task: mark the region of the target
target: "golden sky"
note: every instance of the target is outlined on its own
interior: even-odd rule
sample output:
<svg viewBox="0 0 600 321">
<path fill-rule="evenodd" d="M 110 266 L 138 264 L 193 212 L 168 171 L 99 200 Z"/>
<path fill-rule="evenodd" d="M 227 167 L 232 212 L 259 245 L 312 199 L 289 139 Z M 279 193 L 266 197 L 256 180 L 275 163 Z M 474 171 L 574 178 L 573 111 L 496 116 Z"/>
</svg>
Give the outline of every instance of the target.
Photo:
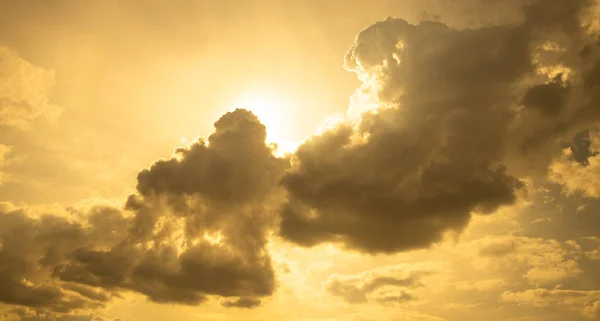
<svg viewBox="0 0 600 321">
<path fill-rule="evenodd" d="M 595 0 L 344 0 L 106 0 L 0 0 L 0 320 L 111 321 L 207 320 L 328 321 L 600 321 L 600 4 Z"/>
</svg>

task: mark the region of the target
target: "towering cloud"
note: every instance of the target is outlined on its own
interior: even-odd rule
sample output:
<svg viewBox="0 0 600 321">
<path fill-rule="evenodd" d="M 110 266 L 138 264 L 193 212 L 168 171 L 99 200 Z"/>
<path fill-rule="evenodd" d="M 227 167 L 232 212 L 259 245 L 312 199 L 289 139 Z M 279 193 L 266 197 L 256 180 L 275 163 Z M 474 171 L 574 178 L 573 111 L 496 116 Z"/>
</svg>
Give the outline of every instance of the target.
<svg viewBox="0 0 600 321">
<path fill-rule="evenodd" d="M 545 172 L 551 160 L 560 150 L 557 139 L 566 138 L 597 120 L 597 91 L 594 77 L 596 44 L 589 42 L 587 28 L 581 26 L 580 18 L 588 9 L 589 1 L 561 1 L 547 0 L 524 6 L 525 20 L 518 25 L 494 26 L 457 30 L 439 22 L 423 22 L 413 25 L 402 19 L 387 18 L 360 32 L 345 59 L 346 68 L 356 73 L 364 85 L 355 95 L 369 97 L 378 108 L 365 112 L 356 122 L 348 122 L 309 140 L 299 148 L 292 160 L 293 167 L 281 180 L 290 198 L 282 210 L 281 234 L 291 241 L 307 246 L 323 242 L 339 242 L 347 247 L 366 252 L 394 252 L 427 246 L 440 240 L 446 231 L 462 231 L 473 213 L 491 213 L 499 207 L 514 202 L 522 177 Z"/>
<path fill-rule="evenodd" d="M 257 304 L 257 298 L 271 294 L 275 286 L 274 274 L 269 255 L 266 250 L 268 232 L 274 221 L 271 200 L 279 176 L 285 168 L 286 161 L 273 156 L 270 147 L 265 144 L 266 129 L 253 114 L 245 110 L 237 110 L 223 116 L 215 125 L 216 130 L 206 143 L 200 140 L 186 148 L 178 149 L 173 159 L 157 162 L 150 168 L 141 172 L 138 177 L 138 195 L 131 195 L 126 206 L 134 214 L 127 238 L 110 250 L 101 250 L 92 246 L 78 249 L 73 255 L 73 261 L 59 272 L 60 278 L 93 286 L 126 288 L 140 292 L 157 302 L 172 302 L 197 305 L 211 295 L 230 297 L 244 297 L 236 302 Z"/>
<path fill-rule="evenodd" d="M 29 215 L 22 210 L 4 209 L 0 216 L 0 274 L 3 286 L 0 290 L 0 302 L 61 313 L 101 307 L 113 296 L 124 290 L 131 290 L 144 294 L 153 301 L 198 304 L 213 296 L 231 297 L 222 304 L 228 307 L 257 307 L 260 303 L 260 297 L 271 295 L 275 287 L 275 279 L 270 257 L 267 251 L 267 234 L 274 225 L 274 202 L 276 183 L 288 164 L 287 160 L 274 157 L 271 148 L 265 144 L 266 129 L 253 114 L 244 110 L 237 110 L 223 116 L 215 125 L 216 130 L 206 143 L 201 140 L 185 148 L 178 149 L 172 159 L 159 161 L 138 175 L 138 194 L 130 196 L 125 210 L 99 207 L 80 213 Z"/>
</svg>

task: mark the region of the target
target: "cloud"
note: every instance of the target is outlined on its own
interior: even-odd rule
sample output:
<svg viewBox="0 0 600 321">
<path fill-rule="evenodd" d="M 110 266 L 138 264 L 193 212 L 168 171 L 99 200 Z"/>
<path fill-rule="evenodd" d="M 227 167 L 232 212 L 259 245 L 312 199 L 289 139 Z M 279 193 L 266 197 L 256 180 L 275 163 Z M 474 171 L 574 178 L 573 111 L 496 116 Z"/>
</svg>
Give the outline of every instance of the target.
<svg viewBox="0 0 600 321">
<path fill-rule="evenodd" d="M 421 279 L 432 272 L 428 270 L 419 270 L 403 265 L 398 266 L 382 268 L 365 272 L 352 276 L 342 276 L 334 274 L 328 278 L 324 285 L 325 291 L 334 296 L 340 297 L 349 303 L 365 303 L 369 302 L 388 303 L 399 303 L 417 300 L 414 293 L 416 289 L 422 286 Z"/>
<path fill-rule="evenodd" d="M 594 237 L 596 236 L 592 237 L 585 237 L 580 240 L 582 244 L 582 249 L 584 250 L 585 256 L 591 260 L 600 260 L 600 237 Z"/>
<path fill-rule="evenodd" d="M 489 215 L 516 201 L 526 179 L 549 176 L 572 190 L 584 190 L 589 195 L 597 195 L 593 182 L 583 180 L 595 174 L 596 156 L 590 155 L 588 165 L 574 164 L 567 154 L 560 158 L 561 144 L 598 122 L 600 47 L 579 20 L 587 1 L 542 0 L 524 7 L 522 23 L 457 29 L 441 22 L 423 21 L 415 25 L 397 17 L 380 21 L 360 32 L 345 58 L 345 69 L 355 73 L 363 84 L 353 97 L 365 104 L 357 117 L 334 123 L 304 142 L 293 155 L 280 159 L 266 143 L 266 129 L 251 112 L 239 109 L 224 115 L 215 123 L 215 133 L 176 151 L 171 159 L 159 160 L 138 174 L 136 190 L 123 207 L 95 206 L 88 208 L 52 208 L 41 211 L 0 203 L 0 302 L 35 310 L 31 317 L 48 316 L 66 318 L 103 307 L 125 290 L 140 293 L 155 302 L 197 305 L 217 297 L 224 307 L 254 308 L 275 292 L 277 282 L 268 243 L 270 234 L 276 232 L 287 241 L 306 247 L 331 242 L 362 253 L 394 253 L 433 246 L 450 232 L 461 233 L 476 215 Z M 513 236 L 499 239 L 490 238 L 472 244 L 473 265 L 486 273 L 503 268 L 537 287 L 580 275 L 579 258 L 586 254 L 574 244 L 555 240 Z M 24 129 L 53 108 L 47 103 L 54 76 L 6 51 L 0 51 L 0 75 L 13 75 L 10 81 L 1 78 L 0 125 Z M 350 276 L 332 275 L 325 284 L 325 291 L 350 303 L 373 302 L 408 302 L 418 300 L 422 280 L 430 271 L 413 270 L 398 266 Z M 580 292 L 505 292 L 504 302 L 536 302 L 555 295 L 568 302 Z M 507 285 L 493 276 L 467 289 L 496 290 Z M 597 303 L 577 305 L 595 314 Z M 8 149 L 0 146 L 0 167 Z"/>
<path fill-rule="evenodd" d="M 532 289 L 521 292 L 505 292 L 501 295 L 500 302 L 511 303 L 519 305 L 526 305 L 538 308 L 543 308 L 560 307 L 578 311 L 585 316 L 595 319 L 600 317 L 600 291 L 591 290 L 587 291 L 582 290 L 542 289 Z"/>
<path fill-rule="evenodd" d="M 273 156 L 271 148 L 265 144 L 266 129 L 251 112 L 240 109 L 225 115 L 215 123 L 216 132 L 205 142 L 200 140 L 187 147 L 176 150 L 174 158 L 157 162 L 138 174 L 138 194 L 130 196 L 126 208 L 133 213 L 127 236 L 122 242 L 107 250 L 100 250 L 92 246 L 80 248 L 71 254 L 72 260 L 57 273 L 62 280 L 106 288 L 124 288 L 140 292 L 152 300 L 160 303 L 201 304 L 211 296 L 244 297 L 226 306 L 257 306 L 261 297 L 271 295 L 275 287 L 275 278 L 270 256 L 266 249 L 268 232 L 274 225 L 275 211 L 272 205 L 278 178 L 287 166 L 287 161 Z"/>
<path fill-rule="evenodd" d="M 13 308 L 6 312 L 0 314 L 6 321 L 54 321 L 112 321 L 106 318 L 86 312 L 69 314 L 59 314 L 24 308 Z M 116 319 L 113 321 L 120 321 L 120 319 Z"/>
<path fill-rule="evenodd" d="M 479 250 L 479 255 L 487 257 L 501 257 L 511 253 L 515 252 L 517 248 L 515 242 L 510 239 L 502 240 L 494 242 L 490 244 L 485 245 L 484 247 Z"/>
<path fill-rule="evenodd" d="M 545 84 L 536 85 L 527 90 L 523 98 L 522 104 L 527 108 L 536 110 L 542 114 L 549 117 L 556 116 L 561 113 L 566 106 L 569 91 L 569 87 L 564 84 L 562 80 L 562 74 L 558 74 L 552 81 Z"/>
<path fill-rule="evenodd" d="M 202 195 L 212 202 L 236 205 L 261 199 L 272 190 L 283 170 L 287 165 L 285 161 L 273 156 L 271 147 L 265 145 L 266 135 L 266 127 L 259 122 L 258 118 L 249 111 L 239 109 L 223 116 L 214 124 L 216 130 L 209 138 L 207 143 L 200 140 L 186 148 L 182 148 L 175 151 L 176 157 L 166 161 L 159 161 L 153 164 L 151 168 L 139 172 L 137 188 L 141 195 L 146 196 L 166 194 L 172 195 L 197 194 Z"/>
<path fill-rule="evenodd" d="M 2 171 L 5 164 L 7 160 L 7 155 L 10 151 L 12 149 L 8 146 L 1 144 L 0 145 L 0 185 L 6 180 L 5 175 Z"/>
<path fill-rule="evenodd" d="M 43 310 L 54 313 L 68 313 L 74 311 L 102 308 L 113 296 L 111 292 L 80 285 L 63 283 L 56 279 L 56 270 L 69 261 L 69 254 L 83 244 L 93 243 L 98 247 L 111 245 L 111 234 L 124 233 L 125 227 L 118 210 L 98 206 L 88 213 L 87 224 L 96 220 L 102 220 L 104 224 L 87 227 L 81 222 L 67 216 L 74 211 L 52 214 L 22 209 L 0 213 L 0 279 L 3 286 L 0 289 L 0 302 Z"/>
<path fill-rule="evenodd" d="M 260 304 L 260 297 L 271 295 L 275 287 L 275 276 L 267 247 L 267 235 L 275 225 L 276 183 L 289 161 L 273 156 L 271 148 L 265 144 L 265 128 L 252 113 L 245 110 L 237 110 L 225 115 L 215 123 L 216 130 L 206 143 L 201 140 L 185 148 L 178 149 L 172 159 L 158 161 L 138 175 L 138 193 L 130 196 L 124 209 L 84 204 L 84 211 L 71 208 L 49 208 L 32 215 L 32 208 L 14 209 L 7 205 L 0 217 L 0 276 L 3 285 L 0 291 L 0 302 L 56 313 L 68 314 L 73 311 L 101 308 L 114 296 L 124 290 L 137 291 L 155 302 L 199 305 L 214 296 L 239 299 L 225 301 L 224 306 L 253 308 Z"/>
<path fill-rule="evenodd" d="M 245 308 L 249 309 L 254 308 L 260 306 L 261 302 L 260 299 L 252 298 L 236 298 L 238 299 L 229 300 L 225 300 L 220 304 L 225 307 Z"/>
<path fill-rule="evenodd" d="M 587 37 L 586 30 L 580 27 L 578 17 L 585 8 L 586 1 L 559 1 L 549 0 L 525 7 L 525 20 L 519 25 L 497 25 L 466 29 L 453 29 L 442 23 L 426 21 L 413 25 L 402 19 L 390 18 L 376 23 L 360 32 L 345 59 L 345 67 L 356 74 L 364 85 L 355 95 L 368 97 L 375 109 L 367 109 L 355 122 L 351 120 L 311 138 L 299 147 L 292 160 L 293 168 L 281 179 L 290 199 L 282 209 L 281 236 L 300 245 L 309 246 L 324 242 L 335 242 L 355 250 L 371 253 L 391 253 L 429 246 L 441 240 L 447 231 L 460 232 L 468 224 L 473 213 L 491 213 L 500 207 L 515 202 L 522 176 L 533 175 L 538 171 L 544 174 L 552 158 L 560 149 L 553 139 L 598 119 L 594 106 L 579 100 L 577 94 L 596 100 L 595 81 L 589 68 L 597 63 L 593 55 L 582 57 L 576 40 Z M 580 65 L 582 78 L 570 77 Z"/>
<path fill-rule="evenodd" d="M 562 242 L 552 239 L 533 238 L 521 236 L 508 236 L 493 238 L 483 238 L 472 243 L 475 249 L 476 256 L 471 263 L 478 269 L 483 270 L 499 269 L 504 275 L 513 271 L 520 274 L 521 278 L 532 284 L 552 284 L 559 281 L 580 276 L 583 272 L 579 264 L 584 253 L 579 245 L 572 241 Z"/>
<path fill-rule="evenodd" d="M 553 181 L 562 185 L 568 194 L 579 192 L 589 197 L 600 198 L 600 183 L 598 179 L 600 176 L 600 155 L 597 154 L 600 152 L 600 131 L 594 130 L 589 133 L 590 142 L 589 153 L 585 164 L 580 163 L 572 159 L 573 151 L 571 148 L 565 150 L 563 155 L 552 164 L 549 177 Z"/>
<path fill-rule="evenodd" d="M 17 209 L 12 203 L 8 202 L 0 202 L 0 213 L 4 213 L 11 212 Z"/>
<path fill-rule="evenodd" d="M 19 57 L 17 54 L 4 47 L 0 46 L 0 126 L 5 126 L 18 129 L 29 129 L 35 120 L 41 117 L 46 117 L 53 118 L 60 112 L 59 108 L 50 104 L 49 98 L 55 82 L 55 73 L 33 65 Z"/>
</svg>

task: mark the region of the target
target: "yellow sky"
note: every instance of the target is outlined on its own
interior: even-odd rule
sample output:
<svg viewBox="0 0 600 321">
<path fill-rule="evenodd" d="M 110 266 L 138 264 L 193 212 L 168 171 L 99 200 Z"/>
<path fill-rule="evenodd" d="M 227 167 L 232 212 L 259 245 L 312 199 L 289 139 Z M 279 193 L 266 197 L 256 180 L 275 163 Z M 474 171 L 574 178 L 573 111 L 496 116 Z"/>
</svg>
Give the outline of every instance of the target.
<svg viewBox="0 0 600 321">
<path fill-rule="evenodd" d="M 0 0 L 0 320 L 87 320 L 156 321 L 160 320 L 423 321 L 565 321 L 600 320 L 600 186 L 600 134 L 597 31 L 597 1 L 567 0 L 387 0 L 359 1 L 289 0 L 205 1 L 199 0 L 29 1 Z"/>
<path fill-rule="evenodd" d="M 190 140 L 210 133 L 213 123 L 224 111 L 233 108 L 246 92 L 259 91 L 258 95 L 278 98 L 278 108 L 295 111 L 293 132 L 288 134 L 290 140 L 300 140 L 311 133 L 328 114 L 345 110 L 349 95 L 357 83 L 353 76 L 342 69 L 342 58 L 348 44 L 363 24 L 339 20 L 346 34 L 328 34 L 314 13 L 318 9 L 300 2 L 271 3 L 263 2 L 151 2 L 143 4 L 138 2 L 53 1 L 34 4 L 3 2 L 2 19 L 3 43 L 32 64 L 54 71 L 57 79 L 51 101 L 64 109 L 59 122 L 39 125 L 36 135 L 52 140 L 51 147 L 63 152 L 61 156 L 83 166 L 95 166 L 99 157 L 107 168 L 101 170 L 106 176 L 118 171 L 122 180 L 129 183 L 140 168 L 159 156 L 165 157 L 179 143 L 182 136 Z M 11 195 L 11 201 L 46 202 L 53 200 L 72 202 L 91 195 L 70 190 L 52 195 L 27 196 L 5 187 L 3 192 Z M 107 185 L 104 191 L 118 197 L 122 195 L 124 186 L 111 182 L 101 182 Z M 76 170 L 69 176 L 86 175 Z M 370 14 L 372 20 L 382 14 Z M 40 181 L 48 175 L 37 175 Z"/>
</svg>

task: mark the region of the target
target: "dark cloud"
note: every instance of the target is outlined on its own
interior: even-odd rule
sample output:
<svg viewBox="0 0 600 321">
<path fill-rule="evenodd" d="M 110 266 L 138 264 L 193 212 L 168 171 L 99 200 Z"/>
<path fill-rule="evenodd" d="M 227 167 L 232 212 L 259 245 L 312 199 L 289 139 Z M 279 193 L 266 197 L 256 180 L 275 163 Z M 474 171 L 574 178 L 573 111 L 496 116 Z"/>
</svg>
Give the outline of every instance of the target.
<svg viewBox="0 0 600 321">
<path fill-rule="evenodd" d="M 245 308 L 249 309 L 254 308 L 260 306 L 261 302 L 259 299 L 253 298 L 236 298 L 238 299 L 229 300 L 225 300 L 220 304 L 225 307 Z"/>
<path fill-rule="evenodd" d="M 536 110 L 542 114 L 548 116 L 556 116 L 562 112 L 567 102 L 569 87 L 562 83 L 562 74 L 560 74 L 550 82 L 546 84 L 536 85 L 529 89 L 526 93 L 523 100 L 524 107 Z"/>
<path fill-rule="evenodd" d="M 588 36 L 579 19 L 589 2 L 547 0 L 524 6 L 524 21 L 517 25 L 496 25 L 464 29 L 453 29 L 442 23 L 425 21 L 413 26 L 403 19 L 387 18 L 360 32 L 345 59 L 345 66 L 363 81 L 363 86 L 355 95 L 371 101 L 378 109 L 365 112 L 355 123 L 349 122 L 310 139 L 300 146 L 292 160 L 293 166 L 282 179 L 282 186 L 288 191 L 289 200 L 282 210 L 281 236 L 303 246 L 310 246 L 323 242 L 336 242 L 364 252 L 395 252 L 428 246 L 442 239 L 446 231 L 460 232 L 468 224 L 473 213 L 491 213 L 500 207 L 514 202 L 523 176 L 545 176 L 552 160 L 562 153 L 558 139 L 570 139 L 569 135 L 597 117 L 579 94 L 596 99 L 590 75 L 586 71 L 593 59 L 581 56 L 580 52 Z M 579 117 L 583 112 L 590 117 Z"/>
<path fill-rule="evenodd" d="M 589 129 L 575 135 L 571 143 L 566 147 L 570 148 L 572 153 L 570 158 L 575 161 L 585 166 L 589 165 L 589 158 L 598 154 L 593 151 L 592 141 L 590 135 Z"/>
<path fill-rule="evenodd" d="M 287 165 L 287 161 L 273 156 L 271 148 L 265 143 L 266 129 L 253 114 L 245 110 L 237 110 L 223 116 L 215 125 L 216 130 L 205 143 L 201 140 L 185 148 L 178 149 L 172 159 L 159 161 L 138 175 L 138 195 L 132 195 L 127 202 L 127 208 L 134 213 L 127 238 L 109 250 L 99 250 L 92 246 L 78 249 L 71 253 L 72 262 L 62 267 L 58 274 L 64 280 L 108 288 L 125 288 L 145 294 L 150 300 L 167 303 L 200 304 L 213 295 L 227 297 L 243 297 L 240 306 L 251 300 L 257 304 L 258 298 L 272 294 L 275 286 L 274 271 L 266 248 L 268 231 L 273 227 L 275 216 L 272 206 L 277 180 Z"/>
<path fill-rule="evenodd" d="M 271 147 L 265 143 L 266 129 L 253 114 L 245 110 L 237 110 L 223 116 L 215 125 L 216 130 L 206 143 L 201 140 L 185 148 L 178 149 L 172 159 L 159 161 L 138 175 L 138 194 L 130 196 L 124 209 L 96 206 L 83 211 L 75 209 L 47 210 L 51 214 L 29 215 L 27 209 L 17 210 L 7 205 L 0 217 L 0 278 L 3 285 L 0 289 L 0 302 L 28 307 L 45 312 L 68 314 L 74 311 L 100 308 L 120 291 L 129 290 L 145 294 L 150 300 L 166 303 L 199 304 L 214 296 L 239 298 L 225 301 L 224 306 L 253 308 L 260 304 L 260 297 L 271 295 L 275 287 L 275 276 L 267 247 L 267 233 L 274 227 L 277 201 L 277 182 L 289 161 L 273 156 Z"/>
<path fill-rule="evenodd" d="M 176 150 L 176 157 L 169 160 L 156 162 L 151 168 L 142 171 L 138 176 L 138 191 L 145 196 L 156 194 L 182 195 L 199 194 L 215 202 L 234 205 L 259 199 L 271 191 L 285 165 L 281 160 L 274 157 L 271 148 L 265 144 L 266 134 L 266 129 L 252 113 L 242 110 L 236 110 L 221 117 L 215 124 L 215 131 L 209 138 L 207 144 L 201 140 L 189 147 Z"/>
<path fill-rule="evenodd" d="M 515 191 L 520 185 L 519 180 L 509 175 L 501 164 L 502 140 L 509 116 L 507 99 L 511 83 L 532 68 L 525 46 L 525 32 L 501 27 L 462 31 L 453 30 L 440 23 L 427 22 L 414 26 L 400 19 L 388 19 L 361 32 L 346 59 L 346 66 L 363 77 L 376 78 L 375 88 L 379 100 L 392 107 L 364 114 L 356 129 L 344 128 L 315 137 L 299 148 L 295 156 L 293 169 L 281 181 L 290 194 L 290 201 L 282 214 L 282 236 L 306 246 L 323 241 L 341 241 L 347 246 L 369 252 L 393 252 L 426 246 L 441 239 L 444 232 L 450 230 L 460 231 L 467 225 L 472 211 L 490 212 L 515 200 Z M 483 73 L 480 66 L 491 68 Z M 470 48 L 484 48 L 481 52 Z"/>
<path fill-rule="evenodd" d="M 68 313 L 72 311 L 93 309 L 103 307 L 114 294 L 102 290 L 74 284 L 65 284 L 56 280 L 55 271 L 68 262 L 69 253 L 88 242 L 93 242 L 99 247 L 111 245 L 106 237 L 100 238 L 96 236 L 115 232 L 123 222 L 111 218 L 111 208 L 98 207 L 89 212 L 90 222 L 101 216 L 111 222 L 105 225 L 86 227 L 78 221 L 62 216 L 43 213 L 37 217 L 29 215 L 23 209 L 0 213 L 0 278 L 2 285 L 0 289 L 0 302 L 45 310 L 57 313 Z"/>
<path fill-rule="evenodd" d="M 549 178 L 554 182 L 561 184 L 564 190 L 569 194 L 582 194 L 587 197 L 596 198 L 600 197 L 600 186 L 597 178 L 600 173 L 600 156 L 597 155 L 600 150 L 600 133 L 597 129 L 592 131 L 587 131 L 587 143 L 581 144 L 584 148 L 578 151 L 578 146 L 574 145 L 564 151 L 563 155 L 552 164 Z M 583 159 L 583 161 L 577 161 L 578 158 Z"/>
</svg>

